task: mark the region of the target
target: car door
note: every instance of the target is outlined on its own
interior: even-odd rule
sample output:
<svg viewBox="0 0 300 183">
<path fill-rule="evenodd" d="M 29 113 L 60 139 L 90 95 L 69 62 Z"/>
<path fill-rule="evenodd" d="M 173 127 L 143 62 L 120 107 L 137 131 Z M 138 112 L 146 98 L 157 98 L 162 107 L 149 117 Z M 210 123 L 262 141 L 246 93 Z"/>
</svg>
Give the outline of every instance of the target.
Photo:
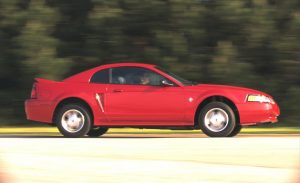
<svg viewBox="0 0 300 183">
<path fill-rule="evenodd" d="M 183 87 L 177 86 L 169 86 L 165 87 L 160 84 L 162 80 L 167 80 L 166 78 L 151 70 L 140 67 L 131 67 L 125 66 L 123 67 L 111 68 L 111 81 L 107 89 L 105 96 L 105 113 L 111 125 L 162 125 L 183 125 L 187 123 L 185 119 L 185 112 L 188 101 Z M 147 84 L 145 77 L 147 74 L 150 78 Z"/>
</svg>

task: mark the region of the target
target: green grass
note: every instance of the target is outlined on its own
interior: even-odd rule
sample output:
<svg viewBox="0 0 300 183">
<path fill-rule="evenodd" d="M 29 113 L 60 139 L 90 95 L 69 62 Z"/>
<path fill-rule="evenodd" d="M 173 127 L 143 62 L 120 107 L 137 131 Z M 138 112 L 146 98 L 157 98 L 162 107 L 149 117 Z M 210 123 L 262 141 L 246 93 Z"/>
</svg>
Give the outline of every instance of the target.
<svg viewBox="0 0 300 183">
<path fill-rule="evenodd" d="M 170 130 L 148 129 L 144 129 L 124 128 L 113 128 L 108 131 L 109 134 L 194 134 L 201 133 L 201 131 L 199 130 Z M 59 133 L 56 127 L 3 127 L 1 128 L 0 129 L 0 134 L 45 134 L 43 135 L 52 134 L 57 134 Z M 300 128 L 294 127 L 284 127 L 268 128 L 262 127 L 264 128 L 254 127 L 246 127 L 242 129 L 241 133 L 244 134 L 299 134 L 300 136 Z"/>
</svg>

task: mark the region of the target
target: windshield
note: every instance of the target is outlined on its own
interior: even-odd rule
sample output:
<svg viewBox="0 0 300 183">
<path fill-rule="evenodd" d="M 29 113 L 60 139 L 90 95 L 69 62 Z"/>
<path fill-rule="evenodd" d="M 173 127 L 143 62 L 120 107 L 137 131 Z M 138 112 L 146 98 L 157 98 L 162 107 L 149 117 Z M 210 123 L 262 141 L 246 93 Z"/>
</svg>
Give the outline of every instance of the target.
<svg viewBox="0 0 300 183">
<path fill-rule="evenodd" d="M 195 83 L 191 81 L 189 81 L 180 77 L 181 76 L 178 76 L 175 74 L 160 67 L 156 66 L 155 67 L 155 68 L 167 74 L 172 77 L 172 78 L 176 80 L 184 85 L 194 85 Z"/>
</svg>

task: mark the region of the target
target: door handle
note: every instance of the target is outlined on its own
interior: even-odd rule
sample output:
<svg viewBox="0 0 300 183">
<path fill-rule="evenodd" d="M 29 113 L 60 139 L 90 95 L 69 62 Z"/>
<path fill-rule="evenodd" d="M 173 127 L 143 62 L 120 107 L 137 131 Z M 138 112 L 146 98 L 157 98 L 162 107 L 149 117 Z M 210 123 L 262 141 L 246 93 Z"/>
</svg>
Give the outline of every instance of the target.
<svg viewBox="0 0 300 183">
<path fill-rule="evenodd" d="M 114 89 L 113 92 L 123 92 L 123 90 L 121 89 Z"/>
</svg>

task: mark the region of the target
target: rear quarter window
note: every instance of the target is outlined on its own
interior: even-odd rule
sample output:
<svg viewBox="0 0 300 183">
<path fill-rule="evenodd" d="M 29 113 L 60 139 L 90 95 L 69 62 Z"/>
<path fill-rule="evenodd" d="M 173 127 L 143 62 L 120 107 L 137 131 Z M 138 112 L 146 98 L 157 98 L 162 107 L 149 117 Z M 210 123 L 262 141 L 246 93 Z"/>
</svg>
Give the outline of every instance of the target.
<svg viewBox="0 0 300 183">
<path fill-rule="evenodd" d="M 104 70 L 97 71 L 92 77 L 91 76 L 90 83 L 101 83 L 105 84 L 109 83 L 109 69 L 106 69 Z"/>
</svg>

